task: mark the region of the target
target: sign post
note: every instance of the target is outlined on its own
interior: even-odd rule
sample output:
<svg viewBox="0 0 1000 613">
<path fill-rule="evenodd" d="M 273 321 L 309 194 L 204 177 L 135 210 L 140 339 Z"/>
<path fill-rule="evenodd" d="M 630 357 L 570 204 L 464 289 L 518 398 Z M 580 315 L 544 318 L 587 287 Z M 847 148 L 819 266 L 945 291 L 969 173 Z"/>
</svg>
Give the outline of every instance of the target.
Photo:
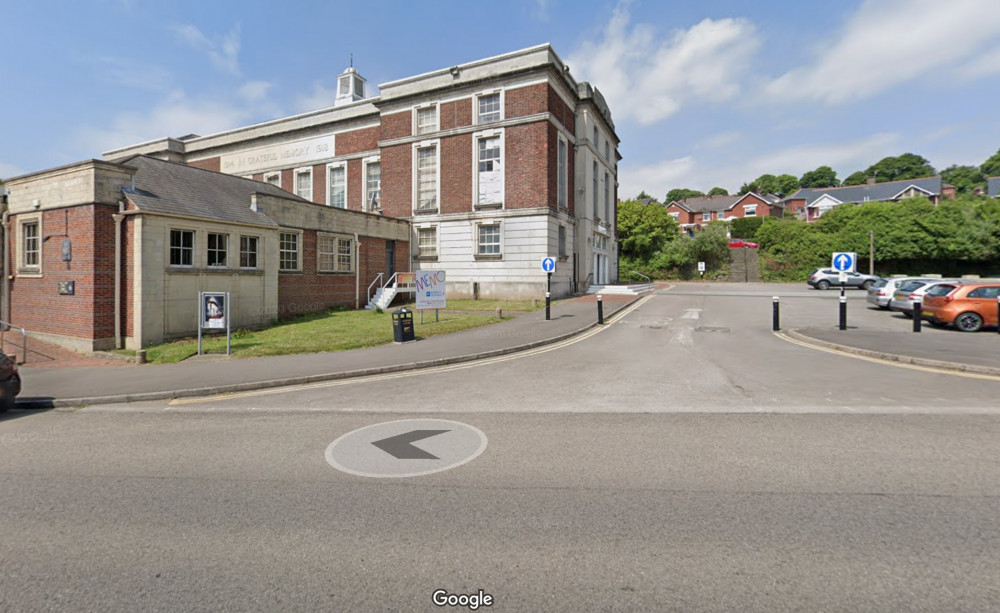
<svg viewBox="0 0 1000 613">
<path fill-rule="evenodd" d="M 446 270 L 429 270 L 414 272 L 414 281 L 416 288 L 416 308 L 421 314 L 421 324 L 424 310 L 435 309 L 435 321 L 439 321 L 439 309 L 446 309 Z"/>
<path fill-rule="evenodd" d="M 702 279 L 703 279 L 706 271 L 706 262 L 702 261 L 698 261 L 698 270 Z"/>
<path fill-rule="evenodd" d="M 547 284 L 545 308 L 546 312 L 545 320 L 550 320 L 550 308 L 551 286 L 551 279 L 556 267 L 556 263 L 555 258 L 547 257 L 542 260 L 541 265 L 543 271 L 547 273 Z"/>
<path fill-rule="evenodd" d="M 230 305 L 230 292 L 199 292 L 198 354 L 202 355 L 202 338 L 204 329 L 215 330 L 226 329 L 226 355 L 231 355 L 231 328 Z"/>
</svg>

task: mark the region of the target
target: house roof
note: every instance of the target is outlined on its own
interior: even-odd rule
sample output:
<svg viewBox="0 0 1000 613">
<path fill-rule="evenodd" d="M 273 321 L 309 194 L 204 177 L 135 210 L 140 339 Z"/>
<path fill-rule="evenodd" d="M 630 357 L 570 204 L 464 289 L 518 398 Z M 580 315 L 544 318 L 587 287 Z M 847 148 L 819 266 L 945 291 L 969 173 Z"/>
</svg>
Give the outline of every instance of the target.
<svg viewBox="0 0 1000 613">
<path fill-rule="evenodd" d="M 781 202 L 774 195 L 761 196 L 753 192 L 749 192 L 745 194 L 724 196 L 722 195 L 688 198 L 680 201 L 674 201 L 669 204 L 675 204 L 691 213 L 701 213 L 710 211 L 725 210 L 731 209 L 748 196 L 753 196 L 767 204 L 772 204 L 782 206 Z"/>
<path fill-rule="evenodd" d="M 842 203 L 873 201 L 884 201 L 897 199 L 912 187 L 924 192 L 928 195 L 940 195 L 943 183 L 941 176 L 861 185 L 830 188 L 802 188 L 784 200 L 806 200 L 806 206 L 811 206 L 814 201 L 826 195 Z"/>
<path fill-rule="evenodd" d="M 991 177 L 987 178 L 987 195 L 991 197 L 1000 197 L 1000 176 L 996 177 Z"/>
<path fill-rule="evenodd" d="M 165 214 L 235 223 L 269 226 L 278 226 L 276 222 L 261 212 L 253 211 L 250 207 L 252 194 L 259 193 L 307 203 L 308 201 L 272 185 L 236 176 L 219 173 L 177 163 L 165 161 L 143 155 L 138 155 L 122 161 L 124 165 L 136 168 L 132 187 L 125 189 L 126 195 L 140 210 Z"/>
</svg>

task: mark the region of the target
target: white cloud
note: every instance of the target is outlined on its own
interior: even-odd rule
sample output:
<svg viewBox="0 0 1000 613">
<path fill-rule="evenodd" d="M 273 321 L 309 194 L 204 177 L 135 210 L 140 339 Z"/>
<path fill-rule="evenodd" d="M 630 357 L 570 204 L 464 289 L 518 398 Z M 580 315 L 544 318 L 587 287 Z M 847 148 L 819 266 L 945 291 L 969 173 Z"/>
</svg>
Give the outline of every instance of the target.
<svg viewBox="0 0 1000 613">
<path fill-rule="evenodd" d="M 619 199 L 631 198 L 644 191 L 661 200 L 670 189 L 688 185 L 687 180 L 692 176 L 696 169 L 696 163 L 693 157 L 687 156 L 679 158 L 666 160 L 647 165 L 634 167 L 620 166 L 618 175 L 619 185 Z"/>
<path fill-rule="evenodd" d="M 1000 74 L 1000 47 L 989 52 L 983 53 L 977 58 L 973 59 L 971 63 L 958 68 L 956 72 L 959 77 L 968 80 L 992 76 Z"/>
<path fill-rule="evenodd" d="M 248 81 L 238 91 L 239 96 L 249 102 L 257 102 L 265 99 L 273 84 L 263 81 Z"/>
<path fill-rule="evenodd" d="M 695 149 L 716 149 L 730 146 L 740 141 L 742 137 L 741 133 L 737 131 L 727 131 L 704 138 L 700 140 L 694 146 Z"/>
<path fill-rule="evenodd" d="M 97 65 L 97 73 L 102 80 L 120 86 L 160 92 L 169 90 L 172 79 L 171 72 L 159 66 L 147 64 L 142 64 L 130 58 L 114 57 L 102 57 L 91 61 Z"/>
<path fill-rule="evenodd" d="M 321 82 L 315 82 L 311 93 L 299 96 L 294 103 L 295 112 L 306 112 L 329 107 L 334 104 L 337 91 L 333 88 L 325 87 Z"/>
<path fill-rule="evenodd" d="M 532 17 L 538 21 L 547 22 L 550 20 L 549 13 L 549 8 L 550 0 L 533 0 L 532 4 L 533 6 Z"/>
<path fill-rule="evenodd" d="M 183 136 L 191 133 L 205 135 L 245 125 L 254 119 L 259 111 L 259 107 L 213 98 L 190 98 L 182 91 L 176 91 L 160 104 L 147 112 L 124 112 L 118 115 L 109 127 L 85 127 L 78 131 L 76 138 L 82 150 L 97 153 L 119 148 L 158 138 Z"/>
<path fill-rule="evenodd" d="M 180 38 L 184 42 L 196 50 L 206 53 L 214 66 L 219 69 L 235 75 L 240 75 L 239 61 L 238 57 L 241 45 L 240 40 L 240 25 L 238 24 L 228 33 L 224 36 L 211 39 L 204 34 L 194 25 L 186 24 L 173 27 L 174 31 Z"/>
<path fill-rule="evenodd" d="M 706 19 L 686 30 L 680 30 L 664 38 L 649 24 L 631 25 L 627 2 L 619 5 L 597 43 L 587 42 L 566 58 L 569 64 L 580 68 L 580 75 L 595 84 L 606 97 L 614 113 L 633 118 L 646 125 L 657 122 L 675 113 L 686 104 L 695 101 L 721 101 L 731 99 L 740 92 L 739 80 L 759 46 L 753 25 L 742 19 Z"/>
<path fill-rule="evenodd" d="M 777 78 L 766 86 L 766 93 L 784 98 L 821 100 L 833 104 L 867 97 L 934 71 L 943 71 L 937 82 L 946 82 L 950 72 L 943 70 L 958 61 L 980 52 L 983 46 L 1000 38 L 1000 11 L 993 0 L 866 0 L 825 48 L 813 64 L 797 68 Z"/>
</svg>

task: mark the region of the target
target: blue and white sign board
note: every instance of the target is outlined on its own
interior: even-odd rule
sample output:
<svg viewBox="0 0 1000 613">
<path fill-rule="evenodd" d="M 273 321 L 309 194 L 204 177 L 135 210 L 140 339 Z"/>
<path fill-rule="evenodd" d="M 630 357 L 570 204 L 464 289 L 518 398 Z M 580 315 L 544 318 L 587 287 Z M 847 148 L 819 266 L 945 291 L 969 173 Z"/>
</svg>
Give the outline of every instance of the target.
<svg viewBox="0 0 1000 613">
<path fill-rule="evenodd" d="M 547 257 L 542 260 L 542 270 L 547 273 L 551 273 L 555 272 L 556 264 L 555 259 L 551 257 Z"/>
<path fill-rule="evenodd" d="M 419 271 L 415 273 L 416 310 L 446 309 L 446 272 L 442 270 L 431 271 Z"/>
<path fill-rule="evenodd" d="M 841 252 L 832 254 L 832 268 L 840 272 L 856 272 L 857 254 L 850 252 Z"/>
</svg>

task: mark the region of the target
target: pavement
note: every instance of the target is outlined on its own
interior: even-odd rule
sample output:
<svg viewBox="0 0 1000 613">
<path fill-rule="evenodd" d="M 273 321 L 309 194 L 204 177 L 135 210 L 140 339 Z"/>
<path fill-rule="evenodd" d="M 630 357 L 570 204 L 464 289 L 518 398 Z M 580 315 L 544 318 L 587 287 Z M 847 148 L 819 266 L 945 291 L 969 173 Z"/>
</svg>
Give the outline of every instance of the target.
<svg viewBox="0 0 1000 613">
<path fill-rule="evenodd" d="M 504 322 L 480 328 L 398 344 L 338 352 L 241 359 L 214 356 L 164 365 L 137 365 L 101 355 L 83 356 L 54 347 L 32 341 L 36 358 L 19 367 L 24 384 L 16 408 L 30 409 L 144 401 L 229 393 L 434 367 L 524 351 L 571 338 L 598 325 L 596 296 L 588 295 L 554 302 L 548 322 L 543 310 L 518 315 Z M 852 325 L 841 331 L 838 326 L 794 326 L 779 333 L 803 344 L 882 360 L 967 373 L 1000 376 L 1000 339 L 995 330 L 969 334 L 923 326 L 922 334 L 912 332 L 912 321 L 857 304 L 860 295 L 853 297 Z M 605 322 L 609 323 L 643 297 L 606 294 L 602 297 Z M 730 290 L 744 292 L 753 288 L 738 284 L 678 284 L 678 293 L 693 288 L 720 294 Z M 777 294 L 779 289 L 761 284 L 760 295 Z M 661 283 L 658 291 L 672 287 Z"/>
</svg>

